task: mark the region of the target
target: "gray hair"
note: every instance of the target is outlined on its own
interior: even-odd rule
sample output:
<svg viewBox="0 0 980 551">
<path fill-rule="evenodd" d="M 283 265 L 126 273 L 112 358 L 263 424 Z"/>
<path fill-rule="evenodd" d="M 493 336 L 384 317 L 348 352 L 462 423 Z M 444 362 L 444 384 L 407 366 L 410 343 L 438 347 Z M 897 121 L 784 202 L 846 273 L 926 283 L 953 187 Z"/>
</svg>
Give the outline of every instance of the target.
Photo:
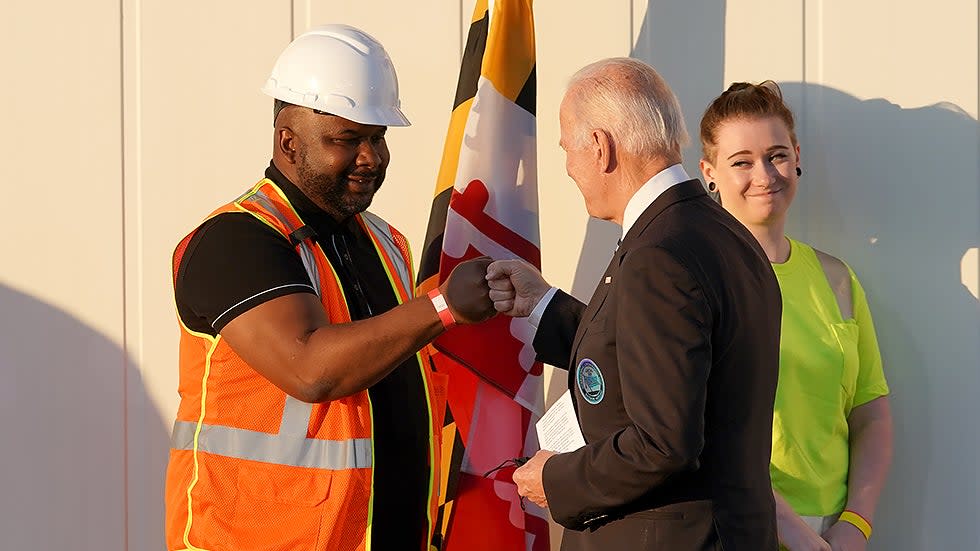
<svg viewBox="0 0 980 551">
<path fill-rule="evenodd" d="M 570 147 L 585 147 L 591 130 L 600 129 L 607 131 L 626 152 L 641 156 L 676 155 L 689 139 L 678 100 L 663 78 L 652 67 L 641 61 L 630 58 L 609 58 L 587 65 L 571 77 L 566 94 L 567 105 L 575 115 L 577 128 L 571 129 Z"/>
</svg>

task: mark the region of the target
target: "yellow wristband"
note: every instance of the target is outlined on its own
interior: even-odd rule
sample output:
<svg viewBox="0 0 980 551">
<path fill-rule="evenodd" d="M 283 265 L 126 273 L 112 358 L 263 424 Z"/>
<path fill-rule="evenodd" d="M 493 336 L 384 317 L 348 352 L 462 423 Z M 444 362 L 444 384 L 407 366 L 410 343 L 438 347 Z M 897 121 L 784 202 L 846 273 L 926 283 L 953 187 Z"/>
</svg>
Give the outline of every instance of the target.
<svg viewBox="0 0 980 551">
<path fill-rule="evenodd" d="M 852 524 L 854 526 L 864 535 L 866 539 L 870 539 L 872 528 L 871 524 L 862 516 L 850 510 L 844 510 L 838 520 Z"/>
</svg>

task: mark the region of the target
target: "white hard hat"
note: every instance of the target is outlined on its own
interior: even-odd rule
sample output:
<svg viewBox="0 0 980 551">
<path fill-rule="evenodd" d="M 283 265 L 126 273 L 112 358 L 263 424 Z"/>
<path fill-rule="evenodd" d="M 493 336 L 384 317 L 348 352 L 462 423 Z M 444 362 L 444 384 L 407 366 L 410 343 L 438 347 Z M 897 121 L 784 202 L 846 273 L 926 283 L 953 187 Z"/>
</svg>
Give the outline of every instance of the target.
<svg viewBox="0 0 980 551">
<path fill-rule="evenodd" d="M 392 62 L 381 44 L 371 36 L 351 26 L 339 24 L 316 26 L 294 39 L 279 56 L 262 92 L 282 101 L 339 116 L 358 123 L 385 126 L 409 126 L 410 122 L 400 109 L 397 78 Z"/>
</svg>

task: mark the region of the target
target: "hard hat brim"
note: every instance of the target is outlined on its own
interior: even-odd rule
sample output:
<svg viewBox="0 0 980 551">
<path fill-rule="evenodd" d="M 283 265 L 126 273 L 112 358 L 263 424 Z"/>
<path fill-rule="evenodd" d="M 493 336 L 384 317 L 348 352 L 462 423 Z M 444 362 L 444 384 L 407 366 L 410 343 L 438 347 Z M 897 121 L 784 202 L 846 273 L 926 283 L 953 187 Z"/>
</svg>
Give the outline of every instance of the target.
<svg viewBox="0 0 980 551">
<path fill-rule="evenodd" d="M 400 109 L 393 107 L 380 108 L 368 109 L 362 108 L 358 109 L 356 113 L 350 113 L 349 116 L 341 113 L 331 113 L 362 124 L 395 127 L 404 127 L 411 126 L 411 123 L 407 117 Z"/>
<path fill-rule="evenodd" d="M 334 115 L 362 124 L 382 126 L 401 127 L 411 126 L 411 122 L 399 108 L 393 106 L 387 107 L 372 107 L 362 106 L 351 108 L 336 104 L 328 106 L 321 103 L 316 97 L 312 98 L 275 87 L 270 83 L 262 88 L 261 92 L 271 97 L 293 105 L 303 106 L 317 111 Z"/>
</svg>

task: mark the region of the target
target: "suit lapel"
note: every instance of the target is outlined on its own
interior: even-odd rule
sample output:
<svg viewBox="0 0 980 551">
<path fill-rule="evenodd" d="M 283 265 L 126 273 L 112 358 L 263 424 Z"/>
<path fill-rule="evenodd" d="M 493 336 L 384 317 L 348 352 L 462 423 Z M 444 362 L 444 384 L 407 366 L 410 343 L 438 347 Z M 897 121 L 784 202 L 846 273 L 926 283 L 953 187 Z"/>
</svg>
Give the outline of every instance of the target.
<svg viewBox="0 0 980 551">
<path fill-rule="evenodd" d="M 620 248 L 611 260 L 597 286 L 579 323 L 572 345 L 570 357 L 571 365 L 568 366 L 568 387 L 575 394 L 575 385 L 577 362 L 577 353 L 583 337 L 588 327 L 592 322 L 607 298 L 610 286 L 608 282 L 617 270 L 621 259 L 620 251 L 624 249 Z M 578 395 L 572 400 L 578 413 Z"/>
<path fill-rule="evenodd" d="M 575 360 L 579 346 L 587 328 L 593 321 L 607 299 L 612 280 L 615 279 L 623 258 L 637 238 L 647 226 L 651 224 L 656 217 L 670 206 L 678 202 L 706 194 L 700 180 L 694 179 L 682 182 L 670 187 L 648 206 L 631 228 L 611 260 L 590 301 L 581 319 L 572 345 L 571 360 L 573 365 L 569 366 L 569 384 L 572 385 L 574 376 Z"/>
<path fill-rule="evenodd" d="M 587 328 L 593 321 L 607 298 L 611 280 L 615 275 L 621 261 L 623 248 L 621 246 L 611 260 L 598 284 L 588 305 L 582 316 L 573 341 L 571 358 L 573 362 L 577 353 L 578 348 L 582 338 Z"/>
</svg>

